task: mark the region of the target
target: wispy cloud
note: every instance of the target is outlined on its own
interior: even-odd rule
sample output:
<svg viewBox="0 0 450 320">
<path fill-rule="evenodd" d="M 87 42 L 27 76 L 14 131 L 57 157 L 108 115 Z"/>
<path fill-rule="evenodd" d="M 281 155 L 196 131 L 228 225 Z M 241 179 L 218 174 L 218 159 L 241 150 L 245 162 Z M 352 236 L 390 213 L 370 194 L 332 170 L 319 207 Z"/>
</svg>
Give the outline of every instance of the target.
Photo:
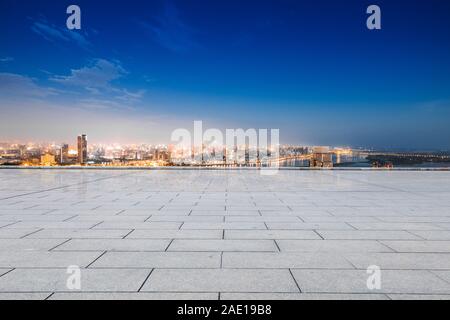
<svg viewBox="0 0 450 320">
<path fill-rule="evenodd" d="M 43 98 L 57 94 L 58 90 L 48 87 L 41 86 L 36 83 L 35 79 L 23 75 L 11 73 L 0 73 L 0 97 L 7 98 Z"/>
<path fill-rule="evenodd" d="M 14 101 L 26 105 L 33 104 L 38 101 L 41 103 L 55 103 L 55 105 L 61 104 L 71 108 L 87 110 L 112 110 L 116 111 L 132 110 L 137 109 L 144 97 L 146 90 L 138 90 L 134 91 L 113 82 L 128 74 L 119 61 L 110 61 L 103 59 L 96 59 L 91 61 L 85 66 L 78 69 L 72 69 L 68 75 L 51 75 L 49 78 L 40 80 L 24 75 L 12 73 L 0 73 L 0 110 L 4 109 Z"/>
<path fill-rule="evenodd" d="M 139 90 L 135 92 L 132 92 L 126 89 L 122 89 L 122 90 L 118 92 L 120 94 L 116 96 L 116 99 L 129 103 L 132 103 L 140 101 L 143 97 L 146 92 L 146 90 Z"/>
<path fill-rule="evenodd" d="M 69 75 L 57 75 L 50 78 L 50 80 L 65 86 L 76 87 L 86 91 L 95 97 L 95 103 L 92 105 L 105 106 L 115 106 L 115 101 L 113 105 L 111 98 L 122 103 L 132 104 L 141 101 L 146 91 L 145 90 L 131 91 L 125 88 L 117 86 L 114 81 L 126 76 L 128 73 L 121 64 L 120 62 L 115 60 L 111 61 L 103 59 L 94 59 L 85 66 L 79 69 L 72 69 Z M 105 96 L 103 100 L 107 103 L 99 103 L 99 96 Z"/>
<path fill-rule="evenodd" d="M 128 105 L 126 105 L 117 101 L 113 100 L 103 99 L 90 98 L 86 99 L 81 99 L 76 105 L 76 107 L 84 109 L 93 109 L 104 110 L 109 109 L 109 110 L 113 109 L 118 110 L 125 110 L 123 109 L 133 110 L 134 108 Z"/>
<path fill-rule="evenodd" d="M 93 92 L 97 92 L 101 89 L 111 89 L 111 81 L 118 79 L 127 73 L 118 61 L 110 61 L 103 59 L 94 59 L 86 66 L 79 69 L 72 69 L 70 75 L 62 76 L 53 76 L 50 80 L 66 85 L 84 87 L 84 88 Z"/>
<path fill-rule="evenodd" d="M 199 46 L 193 37 L 194 29 L 181 20 L 178 9 L 170 2 L 166 1 L 163 13 L 159 16 L 154 17 L 153 22 L 140 21 L 139 24 L 151 35 L 154 40 L 167 49 L 176 52 L 185 52 Z"/>
<path fill-rule="evenodd" d="M 117 89 L 117 94 L 114 90 L 113 96 L 102 95 L 94 93 L 90 95 L 86 94 L 81 95 L 74 92 L 67 91 L 39 84 L 37 80 L 30 77 L 18 74 L 8 73 L 0 73 L 0 110 L 9 105 L 13 102 L 22 104 L 24 106 L 29 105 L 33 105 L 37 103 L 47 103 L 57 105 L 57 102 L 62 102 L 62 106 L 73 109 L 86 110 L 133 110 L 132 102 L 138 102 L 142 96 L 143 92 L 134 93 L 130 92 L 125 89 L 121 90 Z M 70 99 L 66 98 L 70 95 Z"/>
<path fill-rule="evenodd" d="M 69 30 L 64 27 L 59 27 L 55 25 L 50 23 L 43 18 L 39 20 L 34 22 L 31 27 L 31 30 L 46 40 L 50 42 L 56 43 L 58 42 L 73 43 L 86 50 L 90 50 L 92 45 L 87 39 L 87 33 L 82 31 L 74 30 Z"/>
</svg>

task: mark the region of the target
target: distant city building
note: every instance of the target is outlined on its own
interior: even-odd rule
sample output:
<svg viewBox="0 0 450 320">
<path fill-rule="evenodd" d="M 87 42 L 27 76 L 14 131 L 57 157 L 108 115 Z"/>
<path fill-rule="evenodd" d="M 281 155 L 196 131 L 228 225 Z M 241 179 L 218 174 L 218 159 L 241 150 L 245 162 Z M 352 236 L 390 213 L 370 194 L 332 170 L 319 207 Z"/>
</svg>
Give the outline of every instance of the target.
<svg viewBox="0 0 450 320">
<path fill-rule="evenodd" d="M 69 145 L 67 144 L 62 144 L 60 150 L 60 164 L 67 164 L 69 161 Z"/>
<path fill-rule="evenodd" d="M 313 153 L 312 157 L 310 161 L 310 167 L 317 167 L 328 168 L 333 167 L 333 161 L 332 157 L 334 153 L 330 152 L 329 147 L 314 147 L 313 149 Z"/>
<path fill-rule="evenodd" d="M 87 163 L 87 138 L 85 134 L 81 134 L 83 135 L 78 136 L 78 163 L 82 165 Z"/>
<path fill-rule="evenodd" d="M 56 164 L 55 157 L 54 155 L 49 154 L 45 154 L 41 156 L 40 163 L 43 166 L 52 166 Z"/>
</svg>

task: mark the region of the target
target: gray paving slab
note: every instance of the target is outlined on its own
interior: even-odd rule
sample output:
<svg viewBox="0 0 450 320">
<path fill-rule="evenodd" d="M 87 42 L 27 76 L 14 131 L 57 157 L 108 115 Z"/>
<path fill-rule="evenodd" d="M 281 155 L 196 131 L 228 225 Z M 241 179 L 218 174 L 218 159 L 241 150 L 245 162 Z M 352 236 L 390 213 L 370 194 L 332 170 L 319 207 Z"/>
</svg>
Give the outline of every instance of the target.
<svg viewBox="0 0 450 320">
<path fill-rule="evenodd" d="M 224 239 L 240 239 L 244 240 L 249 239 L 322 239 L 317 233 L 312 230 L 225 230 L 224 235 Z"/>
<path fill-rule="evenodd" d="M 13 270 L 14 269 L 8 268 L 0 268 L 0 276 L 1 276 Z"/>
<path fill-rule="evenodd" d="M 343 222 L 334 222 L 330 223 L 324 222 L 310 223 L 296 222 L 298 223 L 275 222 L 266 222 L 268 229 L 283 230 L 354 230 L 354 228 L 348 224 Z"/>
<path fill-rule="evenodd" d="M 14 251 L 47 251 L 62 243 L 67 240 L 57 239 L 29 239 L 23 238 L 25 239 L 0 239 L 0 256 L 3 252 Z"/>
<path fill-rule="evenodd" d="M 430 272 L 426 271 L 412 270 L 381 270 L 381 289 L 370 289 L 367 285 L 367 280 L 369 276 L 365 270 L 291 270 L 294 276 L 302 291 L 302 292 L 323 293 L 402 293 L 407 292 L 411 293 L 436 294 L 450 294 L 450 284 L 442 280 Z"/>
<path fill-rule="evenodd" d="M 97 268 L 216 268 L 220 267 L 221 255 L 217 252 L 108 252 L 99 259 L 91 266 Z"/>
<path fill-rule="evenodd" d="M 129 234 L 133 229 L 73 229 L 53 229 L 50 228 L 46 229 L 42 229 L 25 237 L 30 238 L 38 239 L 53 238 L 66 238 L 64 239 L 73 238 L 77 238 L 81 239 L 86 238 L 112 238 L 110 239 L 118 238 L 122 238 Z"/>
<path fill-rule="evenodd" d="M 136 251 L 165 251 L 172 240 L 164 239 L 154 239 L 150 240 L 142 239 L 70 239 L 70 240 L 57 247 L 52 251 L 127 251 L 131 252 Z M 1 241 L 0 246 L 1 248 Z"/>
<path fill-rule="evenodd" d="M 274 241 L 270 240 L 248 240 L 244 241 L 240 240 L 185 240 L 174 240 L 170 245 L 167 251 L 237 251 L 247 252 L 258 251 L 269 251 L 273 252 L 278 251 L 278 249 Z"/>
<path fill-rule="evenodd" d="M 446 230 L 444 231 L 411 231 L 411 233 L 421 238 L 421 239 L 430 240 L 446 240 L 450 241 L 450 230 Z"/>
<path fill-rule="evenodd" d="M 98 229 L 115 229 L 113 230 L 122 229 L 130 230 L 135 229 L 152 229 L 159 230 L 170 229 L 177 230 L 181 227 L 182 223 L 180 222 L 114 222 L 106 221 L 108 222 L 103 222 L 95 226 L 93 229 L 97 230 Z"/>
<path fill-rule="evenodd" d="M 23 228 L 27 229 L 33 227 L 47 229 L 89 229 L 95 226 L 96 223 L 92 222 L 79 222 L 49 221 L 21 221 L 12 225 L 4 228 L 15 228 L 13 229 Z"/>
<path fill-rule="evenodd" d="M 245 270 L 239 269 L 155 269 L 143 287 L 141 291 L 173 291 L 178 292 L 182 291 L 199 292 L 220 292 L 224 291 L 229 292 L 300 292 L 288 270 L 273 270 L 249 269 Z"/>
<path fill-rule="evenodd" d="M 101 252 L 59 252 L 37 251 L 23 251 L 12 250 L 8 251 L 0 251 L 0 268 L 66 268 L 71 265 L 76 265 L 82 267 L 87 266 L 100 256 Z"/>
<path fill-rule="evenodd" d="M 223 230 L 160 230 L 142 230 L 135 230 L 126 237 L 132 239 L 222 239 L 223 235 Z"/>
<path fill-rule="evenodd" d="M 43 229 L 37 228 L 28 228 L 24 229 L 20 228 L 21 229 L 7 228 L 1 228 L 0 231 L 0 239 L 18 239 L 29 235 Z"/>
<path fill-rule="evenodd" d="M 114 292 L 102 293 L 94 292 L 96 293 L 82 292 L 57 292 L 50 297 L 49 300 L 218 300 L 218 293 L 186 292 Z M 0 293 L 0 298 L 2 297 Z"/>
<path fill-rule="evenodd" d="M 346 253 L 344 257 L 357 268 L 361 269 L 365 269 L 369 266 L 376 265 L 383 269 L 397 269 L 420 270 L 441 270 L 450 269 L 450 255 L 443 253 L 363 253 L 365 254 L 357 253 Z"/>
<path fill-rule="evenodd" d="M 450 241 L 423 241 L 419 240 L 413 241 L 407 241 L 397 240 L 395 241 L 381 241 L 379 242 L 391 248 L 397 252 L 414 252 L 418 253 L 422 252 L 435 253 L 450 253 Z"/>
<path fill-rule="evenodd" d="M 222 258 L 222 266 L 225 268 L 319 268 L 347 268 L 354 269 L 353 265 L 348 262 L 343 256 L 335 253 L 327 253 L 321 252 L 309 253 L 287 252 L 269 253 L 247 252 L 224 252 Z"/>
<path fill-rule="evenodd" d="M 57 222 L 61 222 L 67 219 L 74 217 L 75 215 L 71 214 L 65 215 L 57 215 L 59 216 L 51 215 L 35 215 L 15 214 L 10 214 L 6 215 L 0 215 L 0 221 L 6 221 L 4 220 L 17 222 L 20 221 L 42 221 Z"/>
<path fill-rule="evenodd" d="M 150 214 L 144 215 L 138 215 L 134 216 L 130 215 L 99 215 L 95 214 L 93 215 L 71 215 L 66 218 L 73 217 L 69 220 L 73 222 L 79 221 L 82 222 L 89 222 L 91 221 L 95 223 L 106 222 L 126 222 L 130 223 L 137 222 L 144 222 L 152 216 Z"/>
<path fill-rule="evenodd" d="M 22 292 L 24 293 L 16 292 L 0 292 L 0 300 L 44 300 L 49 296 L 51 295 L 51 292 L 46 292 L 48 293 L 42 292 Z"/>
<path fill-rule="evenodd" d="M 182 230 L 189 229 L 194 229 L 198 230 L 207 229 L 233 230 L 267 230 L 267 226 L 262 222 L 224 222 L 220 223 L 204 222 L 185 222 L 181 228 Z"/>
<path fill-rule="evenodd" d="M 414 233 L 406 231 L 376 230 L 378 231 L 370 230 L 351 230 L 347 231 L 333 230 L 320 230 L 316 231 L 325 239 L 330 240 L 418 240 L 423 239 L 414 232 Z"/>
<path fill-rule="evenodd" d="M 66 269 L 43 269 L 35 268 L 33 269 L 16 269 L 5 275 L 0 278 L 0 292 L 19 292 L 24 291 L 45 292 L 84 291 L 82 292 L 97 291 L 115 292 L 126 291 L 135 291 L 137 292 L 149 274 L 151 270 L 128 269 L 80 269 L 80 289 L 71 289 L 74 288 L 66 285 L 71 275 Z"/>
<path fill-rule="evenodd" d="M 147 219 L 149 220 L 146 221 L 153 222 L 219 222 L 217 223 L 224 222 L 224 220 L 225 216 L 220 215 L 214 216 L 191 216 L 193 215 L 188 216 L 184 215 L 185 216 L 169 215 L 154 215 Z"/>
<path fill-rule="evenodd" d="M 281 251 L 296 252 L 360 252 L 364 253 L 369 252 L 391 252 L 395 251 L 382 243 L 374 240 L 276 240 L 277 243 Z"/>
<path fill-rule="evenodd" d="M 388 295 L 382 294 L 363 294 L 359 293 L 355 294 L 343 294 L 337 293 L 333 294 L 327 293 L 236 293 L 222 292 L 220 295 L 221 300 L 389 300 Z"/>
<path fill-rule="evenodd" d="M 432 273 L 436 275 L 440 278 L 449 283 L 450 283 L 450 270 L 445 270 L 447 271 L 432 271 Z"/>
<path fill-rule="evenodd" d="M 444 229 L 437 224 L 431 223 L 412 223 L 404 222 L 398 223 L 386 222 L 372 223 L 360 222 L 358 223 L 354 222 L 350 224 L 355 228 L 359 230 L 440 230 Z"/>
<path fill-rule="evenodd" d="M 420 294 L 388 294 L 388 297 L 392 300 L 450 300 L 450 295 L 446 295 Z"/>
</svg>

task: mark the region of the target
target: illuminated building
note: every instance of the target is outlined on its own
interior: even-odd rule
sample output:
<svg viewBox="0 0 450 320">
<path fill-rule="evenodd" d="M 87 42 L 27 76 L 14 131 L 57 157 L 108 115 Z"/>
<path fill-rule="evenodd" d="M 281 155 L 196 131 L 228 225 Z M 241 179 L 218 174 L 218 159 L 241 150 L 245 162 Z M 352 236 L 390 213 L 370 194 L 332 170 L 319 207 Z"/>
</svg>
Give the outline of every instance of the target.
<svg viewBox="0 0 450 320">
<path fill-rule="evenodd" d="M 61 148 L 60 149 L 60 159 L 59 159 L 61 164 L 67 164 L 69 161 L 69 145 L 67 144 L 62 144 Z"/>
<path fill-rule="evenodd" d="M 55 157 L 55 156 L 50 154 L 46 154 L 41 156 L 40 164 L 43 166 L 52 166 L 56 164 Z"/>
<path fill-rule="evenodd" d="M 78 136 L 78 141 L 77 139 L 78 145 L 78 163 L 84 165 L 82 164 L 86 164 L 87 160 L 87 138 L 85 134 L 80 135 L 82 136 Z"/>
<path fill-rule="evenodd" d="M 333 167 L 332 154 L 329 149 L 328 147 L 314 147 L 313 149 L 313 153 L 312 157 L 310 161 L 310 167 L 322 167 L 326 168 Z"/>
</svg>

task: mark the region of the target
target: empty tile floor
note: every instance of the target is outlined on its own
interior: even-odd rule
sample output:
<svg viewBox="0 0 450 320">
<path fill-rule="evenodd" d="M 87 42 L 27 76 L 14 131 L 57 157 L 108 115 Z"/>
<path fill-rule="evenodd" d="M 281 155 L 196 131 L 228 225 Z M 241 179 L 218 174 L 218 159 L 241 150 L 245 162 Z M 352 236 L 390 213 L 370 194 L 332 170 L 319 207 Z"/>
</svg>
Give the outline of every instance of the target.
<svg viewBox="0 0 450 320">
<path fill-rule="evenodd" d="M 450 172 L 418 171 L 323 171 L 282 170 L 274 176 L 260 175 L 258 171 L 247 170 L 31 170 L 1 169 L 0 174 L 0 299 L 428 299 L 450 299 Z M 367 286 L 369 265 L 380 267 L 380 289 Z M 80 288 L 71 286 L 78 266 L 80 273 Z"/>
</svg>

